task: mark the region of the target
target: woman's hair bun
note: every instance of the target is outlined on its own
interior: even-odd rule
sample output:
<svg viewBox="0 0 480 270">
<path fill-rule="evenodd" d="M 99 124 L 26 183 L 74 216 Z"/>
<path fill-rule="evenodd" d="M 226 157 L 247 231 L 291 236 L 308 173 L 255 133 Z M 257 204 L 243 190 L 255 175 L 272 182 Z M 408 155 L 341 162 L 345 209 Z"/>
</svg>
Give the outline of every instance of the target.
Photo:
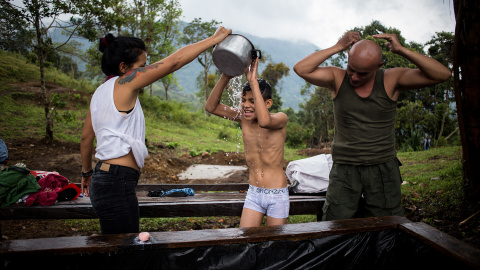
<svg viewBox="0 0 480 270">
<path fill-rule="evenodd" d="M 115 40 L 115 37 L 110 33 L 108 33 L 105 37 L 101 38 L 100 37 L 99 44 L 99 51 L 103 53 L 108 46 Z"/>
</svg>

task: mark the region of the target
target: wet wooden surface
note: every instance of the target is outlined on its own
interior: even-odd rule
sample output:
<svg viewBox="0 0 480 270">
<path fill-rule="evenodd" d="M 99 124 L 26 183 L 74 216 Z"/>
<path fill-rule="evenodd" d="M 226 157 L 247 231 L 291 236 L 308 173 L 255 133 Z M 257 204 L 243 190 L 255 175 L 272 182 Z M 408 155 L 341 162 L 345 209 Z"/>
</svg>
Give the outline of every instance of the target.
<svg viewBox="0 0 480 270">
<path fill-rule="evenodd" d="M 406 224 L 401 224 L 399 228 L 442 253 L 453 257 L 462 261 L 473 267 L 478 267 L 480 270 L 480 250 L 472 248 L 459 240 L 436 229 L 424 223 L 404 223 Z"/>
<path fill-rule="evenodd" d="M 137 185 L 136 190 L 138 191 L 149 191 L 154 190 L 161 187 L 167 190 L 173 189 L 192 188 L 195 192 L 200 191 L 244 191 L 248 190 L 249 185 L 246 183 L 226 183 L 224 184 L 145 184 Z M 77 186 L 80 187 L 80 183 L 76 183 Z"/>
<path fill-rule="evenodd" d="M 278 226 L 268 226 L 249 228 L 239 228 L 185 231 L 161 232 L 152 232 L 148 241 L 144 242 L 138 241 L 138 234 L 127 234 L 49 238 L 13 240 L 0 241 L 0 258 L 8 260 L 23 260 L 29 256 L 46 256 L 84 254 L 114 254 L 119 251 L 124 252 L 173 249 L 178 248 L 190 248 L 202 246 L 212 246 L 249 243 L 258 243 L 281 240 L 298 241 L 320 238 L 325 236 L 354 234 L 372 231 L 393 230 L 402 230 L 412 237 L 427 244 L 444 255 L 454 259 L 461 269 L 480 269 L 480 251 L 424 223 L 418 222 L 412 222 L 402 217 L 394 216 L 390 217 L 383 217 L 295 224 L 289 224 Z"/>
<path fill-rule="evenodd" d="M 8 254 L 12 255 L 43 254 L 66 254 L 100 252 L 98 253 L 111 252 L 129 247 L 143 249 L 177 248 L 232 244 L 281 240 L 287 240 L 298 241 L 332 235 L 364 232 L 398 228 L 399 224 L 410 223 L 408 219 L 400 217 L 382 217 L 378 218 L 372 218 L 336 221 L 303 223 L 299 224 L 289 224 L 278 226 L 268 226 L 249 228 L 241 228 L 219 229 L 187 231 L 159 232 L 151 232 L 149 242 L 139 242 L 136 238 L 139 234 L 126 234 L 91 236 L 66 237 L 35 239 L 9 240 L 0 242 L 0 255 Z"/>
<path fill-rule="evenodd" d="M 137 189 L 137 196 L 139 200 L 140 213 L 141 217 L 190 217 L 213 216 L 240 216 L 242 211 L 246 193 L 244 188 L 248 189 L 248 185 L 244 184 L 228 184 L 226 185 L 192 185 L 185 186 L 179 185 L 139 185 Z M 53 205 L 47 206 L 36 205 L 30 206 L 23 204 L 18 204 L 0 208 L 0 219 L 5 220 L 38 219 L 85 219 L 98 218 L 94 212 L 88 197 L 80 197 L 73 201 L 58 202 Z M 316 214 L 320 216 L 325 197 L 323 196 L 290 195 L 290 215 Z M 191 187 L 196 189 L 195 196 L 179 197 L 147 197 L 148 191 L 154 190 L 160 186 L 167 190 L 175 188 Z M 228 190 L 220 192 L 221 189 Z"/>
</svg>

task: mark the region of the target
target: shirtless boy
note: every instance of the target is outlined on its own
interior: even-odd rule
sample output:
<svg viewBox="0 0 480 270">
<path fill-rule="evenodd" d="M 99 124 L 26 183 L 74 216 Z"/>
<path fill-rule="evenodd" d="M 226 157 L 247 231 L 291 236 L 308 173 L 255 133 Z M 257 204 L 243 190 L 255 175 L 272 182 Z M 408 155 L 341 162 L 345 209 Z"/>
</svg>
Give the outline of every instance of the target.
<svg viewBox="0 0 480 270">
<path fill-rule="evenodd" d="M 256 59 L 245 73 L 247 81 L 243 88 L 241 107 L 240 111 L 220 103 L 222 93 L 232 77 L 223 74 L 212 91 L 205 105 L 205 109 L 212 114 L 234 121 L 238 121 L 241 125 L 245 156 L 249 171 L 249 187 L 240 222 L 240 227 L 251 227 L 260 226 L 266 213 L 266 226 L 285 224 L 289 213 L 289 197 L 286 178 L 283 170 L 282 163 L 284 155 L 284 145 L 286 137 L 286 129 L 288 118 L 283 112 L 271 113 L 267 110 L 273 105 L 270 85 L 261 79 L 257 79 L 258 59 Z"/>
</svg>

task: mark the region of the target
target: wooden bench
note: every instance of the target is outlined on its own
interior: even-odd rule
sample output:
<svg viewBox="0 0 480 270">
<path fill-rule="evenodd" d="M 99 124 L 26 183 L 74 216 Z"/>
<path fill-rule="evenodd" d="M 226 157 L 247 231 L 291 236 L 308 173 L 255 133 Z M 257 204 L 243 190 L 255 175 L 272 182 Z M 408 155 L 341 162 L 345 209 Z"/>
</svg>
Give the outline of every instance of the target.
<svg viewBox="0 0 480 270">
<path fill-rule="evenodd" d="M 170 217 L 193 217 L 216 216 L 240 216 L 242 211 L 248 184 L 190 184 L 186 185 L 176 184 L 164 184 L 160 185 L 137 185 L 137 195 L 139 202 L 140 216 L 147 218 Z M 88 197 L 80 197 L 73 201 L 58 202 L 49 206 L 17 204 L 0 208 L 0 220 L 48 219 L 97 219 Z M 317 219 L 321 219 L 322 209 L 325 198 L 324 196 L 298 195 L 290 195 L 290 215 L 317 215 Z M 181 197 L 147 197 L 148 192 L 156 189 L 160 187 L 167 189 L 192 188 L 195 192 L 195 196 Z"/>
<path fill-rule="evenodd" d="M 49 268 L 58 269 L 78 269 L 94 266 L 100 269 L 161 269 L 304 269 L 327 269 L 331 268 L 340 269 L 352 268 L 359 269 L 480 269 L 480 251 L 424 223 L 411 221 L 402 217 L 371 218 L 283 225 L 279 226 L 188 231 L 160 232 L 152 232 L 148 242 L 140 242 L 137 238 L 138 234 L 127 234 L 12 240 L 0 241 L 0 264 L 19 269 L 28 269 L 42 262 L 49 262 Z"/>
</svg>

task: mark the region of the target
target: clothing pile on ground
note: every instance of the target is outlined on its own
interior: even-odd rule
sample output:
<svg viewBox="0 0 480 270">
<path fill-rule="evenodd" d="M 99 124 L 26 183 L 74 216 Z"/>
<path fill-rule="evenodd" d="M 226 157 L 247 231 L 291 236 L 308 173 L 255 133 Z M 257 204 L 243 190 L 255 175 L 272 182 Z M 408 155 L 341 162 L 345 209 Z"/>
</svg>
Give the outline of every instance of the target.
<svg viewBox="0 0 480 270">
<path fill-rule="evenodd" d="M 5 207 L 17 203 L 24 203 L 30 206 L 35 204 L 46 205 L 52 205 L 59 201 L 75 200 L 81 193 L 76 184 L 70 183 L 68 179 L 57 172 L 52 172 L 29 170 L 24 163 L 18 163 L 0 171 L 0 206 Z"/>
<path fill-rule="evenodd" d="M 2 139 L 0 139 L 0 170 L 3 170 L 4 166 L 8 163 L 8 150 L 6 145 Z"/>
<path fill-rule="evenodd" d="M 329 184 L 329 177 L 330 171 L 333 165 L 333 162 L 331 154 L 323 154 L 315 156 L 290 162 L 287 167 L 285 173 L 290 183 L 289 190 L 289 194 L 314 194 L 325 193 Z"/>
</svg>

